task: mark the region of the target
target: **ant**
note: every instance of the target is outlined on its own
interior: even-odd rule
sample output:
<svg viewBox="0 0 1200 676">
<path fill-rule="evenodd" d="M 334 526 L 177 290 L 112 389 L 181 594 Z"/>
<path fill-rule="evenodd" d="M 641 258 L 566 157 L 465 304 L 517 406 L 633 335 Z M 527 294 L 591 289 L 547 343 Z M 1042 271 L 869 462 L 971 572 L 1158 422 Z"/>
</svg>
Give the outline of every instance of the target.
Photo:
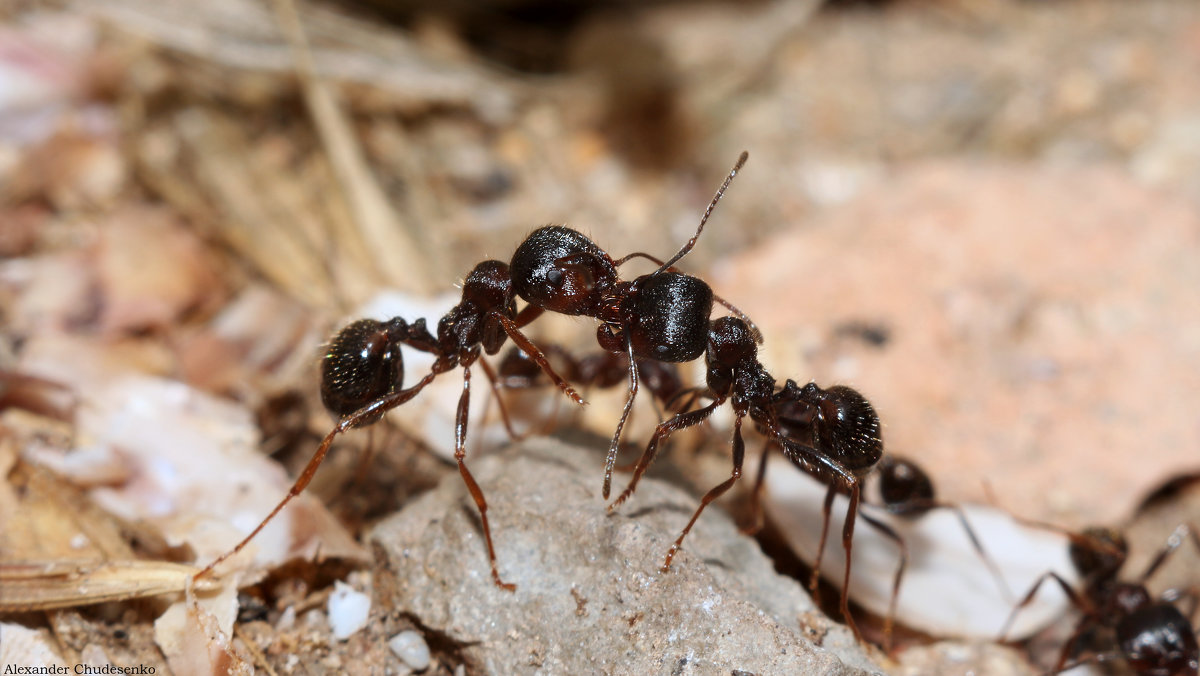
<svg viewBox="0 0 1200 676">
<path fill-rule="evenodd" d="M 542 349 L 548 357 L 556 358 L 561 364 L 558 369 L 566 380 L 585 390 L 592 387 L 603 389 L 614 387 L 624 381 L 629 368 L 626 354 L 600 351 L 577 359 L 564 348 L 555 344 L 547 344 Z M 657 402 L 662 402 L 669 405 L 691 391 L 685 388 L 675 364 L 639 358 L 637 367 L 640 383 L 653 394 Z M 511 348 L 496 366 L 498 377 L 496 384 L 501 389 L 526 389 L 539 386 L 542 371 L 530 357 L 519 349 Z"/>
<path fill-rule="evenodd" d="M 511 290 L 512 280 L 508 264 L 491 259 L 476 265 L 464 281 L 461 301 L 439 320 L 436 337 L 429 332 L 423 318 L 410 323 L 399 317 L 383 322 L 364 318 L 347 325 L 331 340 L 322 362 L 321 398 L 327 409 L 340 419 L 332 431 L 328 433 L 286 496 L 248 536 L 197 574 L 197 579 L 243 548 L 292 499 L 308 485 L 336 437 L 346 431 L 375 423 L 387 412 L 411 400 L 440 374 L 461 367 L 463 372 L 463 390 L 457 406 L 455 429 L 455 461 L 479 512 L 495 585 L 513 592 L 515 585 L 503 581 L 499 576 L 483 493 L 465 464 L 465 441 L 468 423 L 471 368 L 483 352 L 494 356 L 509 338 L 569 397 L 581 406 L 585 401 L 550 365 L 546 357 L 519 329 L 541 313 L 517 314 Z M 403 370 L 401 344 L 436 356 L 429 373 L 410 388 L 401 389 Z M 479 362 L 494 384 L 496 376 L 485 359 Z"/>
<path fill-rule="evenodd" d="M 761 342 L 761 334 L 742 312 L 713 293 L 707 282 L 678 271 L 672 266 L 692 250 L 718 202 L 749 156 L 743 152 L 705 211 L 694 236 L 666 262 L 639 251 L 616 260 L 581 233 L 565 226 L 551 225 L 534 230 L 516 250 L 511 260 L 512 290 L 529 304 L 529 312 L 547 311 L 598 319 L 597 341 L 605 351 L 627 355 L 628 396 L 606 456 L 602 498 L 608 499 L 621 436 L 639 389 L 639 363 L 648 361 L 672 363 L 691 362 L 706 353 L 709 320 L 714 302 L 722 304 L 745 322 L 756 342 Z M 660 265 L 654 272 L 624 282 L 618 277 L 617 268 L 637 256 Z"/>
<path fill-rule="evenodd" d="M 732 477 L 706 493 L 693 517 L 668 552 L 661 570 L 666 570 L 704 507 L 725 492 L 740 476 L 745 453 L 740 424 L 747 415 L 767 429 L 794 463 L 824 481 L 846 487 L 852 498 L 843 537 L 848 552 L 863 479 L 882 455 L 878 416 L 864 397 L 852 388 L 837 386 L 824 391 L 813 383 L 801 388 L 791 381 L 776 394 L 775 381 L 756 359 L 761 334 L 743 313 L 717 297 L 707 283 L 673 268 L 696 244 L 709 217 L 749 155 L 743 152 L 705 211 L 695 233 L 676 254 L 663 263 L 640 251 L 616 261 L 581 233 L 563 226 L 546 226 L 535 231 L 518 247 L 511 261 L 514 292 L 536 309 L 598 318 L 597 341 L 604 350 L 628 355 L 628 396 L 606 457 L 602 496 L 608 498 L 621 434 L 638 391 L 638 359 L 679 364 L 705 356 L 711 403 L 696 410 L 680 413 L 660 425 L 635 468 L 629 487 L 609 506 L 610 512 L 631 496 L 662 442 L 674 432 L 700 423 L 728 399 L 735 410 Z M 807 428 L 808 437 L 801 441 L 786 433 L 776 418 L 775 407 L 785 402 L 799 408 L 796 420 Z M 629 281 L 620 280 L 616 268 L 636 256 L 659 263 L 657 270 Z M 714 302 L 719 302 L 736 315 L 709 321 Z M 845 594 L 842 608 L 856 635 L 860 635 L 849 614 Z M 848 557 L 845 587 L 850 579 Z"/>
<path fill-rule="evenodd" d="M 558 344 L 551 343 L 542 345 L 543 351 L 559 373 L 576 387 L 585 392 L 590 388 L 608 389 L 623 383 L 629 368 L 625 354 L 600 351 L 578 358 Z M 501 390 L 532 390 L 548 384 L 542 379 L 543 371 L 530 357 L 518 348 L 513 347 L 508 350 L 495 367 L 496 377 L 492 382 L 494 399 L 499 402 L 502 420 L 512 440 L 521 440 L 531 432 L 517 433 L 507 415 Z M 675 364 L 639 359 L 638 372 L 640 383 L 653 394 L 655 407 L 661 417 L 660 402 L 669 409 L 695 388 L 685 388 Z"/>
<path fill-rule="evenodd" d="M 1191 598 L 1194 616 L 1197 602 L 1196 590 L 1169 592 L 1156 601 L 1144 585 L 1187 536 L 1200 552 L 1200 536 L 1192 525 L 1184 524 L 1177 527 L 1136 582 L 1121 582 L 1116 578 L 1128 555 L 1128 546 L 1122 534 L 1109 528 L 1091 527 L 1078 534 L 1069 534 L 1071 541 L 1069 552 L 1072 562 L 1084 580 L 1082 589 L 1076 590 L 1055 572 L 1044 573 L 1014 609 L 1001 634 L 1002 641 L 1019 611 L 1030 603 L 1045 580 L 1054 579 L 1083 615 L 1072 634 L 1063 647 L 1053 673 L 1057 674 L 1084 664 L 1123 658 L 1138 676 L 1196 676 L 1200 667 L 1200 648 L 1193 623 L 1170 602 L 1187 595 Z M 1083 647 L 1092 654 L 1068 663 L 1079 654 L 1086 636 L 1089 644 L 1116 646 L 1099 652 Z"/>
<path fill-rule="evenodd" d="M 841 610 L 856 637 L 862 638 L 847 606 L 853 531 L 863 480 L 883 455 L 879 418 L 867 399 L 851 387 L 838 385 L 823 390 L 813 382 L 801 387 L 791 380 L 777 391 L 774 379 L 757 359 L 757 346 L 750 327 L 739 317 L 725 316 L 709 322 L 705 355 L 707 394 L 713 401 L 699 409 L 683 412 L 659 425 L 636 466 L 630 483 L 609 507 L 610 512 L 632 496 L 638 483 L 656 455 L 659 447 L 674 432 L 702 423 L 718 407 L 730 400 L 735 415 L 732 444 L 733 468 L 729 478 L 706 493 L 686 526 L 669 549 L 660 571 L 665 572 L 704 508 L 722 495 L 740 478 L 746 450 L 741 430 L 743 419 L 748 416 L 783 452 L 792 463 L 818 479 L 851 495 L 843 533 L 843 542 L 847 555 Z M 823 519 L 828 526 L 831 500 L 827 500 Z"/>
</svg>

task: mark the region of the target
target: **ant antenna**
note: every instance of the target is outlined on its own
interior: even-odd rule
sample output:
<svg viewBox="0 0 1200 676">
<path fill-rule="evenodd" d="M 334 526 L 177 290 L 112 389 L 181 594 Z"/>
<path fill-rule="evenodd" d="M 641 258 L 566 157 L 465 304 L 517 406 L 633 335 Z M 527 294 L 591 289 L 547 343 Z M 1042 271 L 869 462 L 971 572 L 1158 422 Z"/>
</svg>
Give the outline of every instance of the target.
<svg viewBox="0 0 1200 676">
<path fill-rule="evenodd" d="M 731 182 L 748 159 L 748 152 L 743 151 L 722 185 L 717 192 L 705 211 L 701 221 L 695 234 L 676 254 L 652 274 L 656 275 L 666 271 L 692 249 L 696 243 L 709 217 Z"/>
</svg>

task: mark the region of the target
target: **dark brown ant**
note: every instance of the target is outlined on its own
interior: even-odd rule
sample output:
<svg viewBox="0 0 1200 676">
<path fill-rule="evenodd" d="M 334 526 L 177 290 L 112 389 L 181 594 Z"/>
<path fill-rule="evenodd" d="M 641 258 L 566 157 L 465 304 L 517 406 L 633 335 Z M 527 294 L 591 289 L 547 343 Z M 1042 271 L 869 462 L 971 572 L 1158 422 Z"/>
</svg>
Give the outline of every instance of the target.
<svg viewBox="0 0 1200 676">
<path fill-rule="evenodd" d="M 600 351 L 577 358 L 564 348 L 555 344 L 547 344 L 542 347 L 543 352 L 555 363 L 555 369 L 567 380 L 583 391 L 590 388 L 607 389 L 625 382 L 629 367 L 626 354 Z M 666 403 L 674 401 L 691 389 L 684 387 L 676 366 L 671 363 L 638 359 L 639 382 L 660 402 Z M 504 389 L 525 389 L 537 387 L 543 384 L 543 371 L 521 350 L 511 347 L 496 366 L 498 386 Z"/>
<path fill-rule="evenodd" d="M 744 314 L 715 295 L 707 283 L 695 277 L 678 272 L 673 266 L 694 247 L 711 213 L 749 155 L 743 152 L 706 210 L 695 233 L 675 255 L 664 262 L 640 251 L 615 260 L 581 233 L 563 226 L 552 225 L 536 229 L 516 250 L 511 260 L 512 290 L 537 310 L 598 318 L 597 341 L 607 351 L 626 354 L 628 361 L 628 396 L 606 457 L 602 496 L 608 498 L 620 440 L 639 388 L 639 360 L 679 363 L 695 360 L 705 353 L 713 302 L 720 302 L 745 321 L 758 343 L 762 336 Z M 660 264 L 655 271 L 626 282 L 620 279 L 616 269 L 637 256 Z"/>
<path fill-rule="evenodd" d="M 659 425 L 635 469 L 629 485 L 609 507 L 610 512 L 630 497 L 663 443 L 675 432 L 702 423 L 715 409 L 730 400 L 735 414 L 732 445 L 733 469 L 729 478 L 703 495 L 699 507 L 668 551 L 661 569 L 664 573 L 704 508 L 727 491 L 741 477 L 745 451 L 741 427 L 747 415 L 774 442 L 782 448 L 785 456 L 805 472 L 851 495 L 842 539 L 847 555 L 841 611 L 857 637 L 861 636 L 849 612 L 847 590 L 849 582 L 853 529 L 863 480 L 883 454 L 879 418 L 870 404 L 858 391 L 842 385 L 823 389 L 812 382 L 802 387 L 790 380 L 777 391 L 774 379 L 757 359 L 757 345 L 750 327 L 740 318 L 727 316 L 711 321 L 707 333 L 706 359 L 709 405 L 681 413 Z M 830 516 L 829 501 L 823 514 L 827 524 Z"/>
<path fill-rule="evenodd" d="M 539 313 L 517 316 L 512 294 L 509 265 L 492 259 L 476 265 L 464 282 L 461 302 L 440 319 L 436 337 L 427 330 L 424 318 L 411 323 L 399 317 L 383 322 L 367 319 L 359 320 L 343 328 L 330 343 L 322 364 L 321 401 L 340 421 L 325 438 L 284 499 L 271 512 L 244 540 L 196 574 L 201 577 L 227 558 L 239 552 L 289 501 L 306 488 L 336 437 L 347 430 L 372 424 L 388 411 L 408 402 L 442 373 L 461 367 L 463 372 L 463 391 L 457 406 L 455 429 L 455 462 L 479 511 L 494 584 L 510 591 L 516 588 L 499 577 L 484 495 L 465 464 L 465 443 L 468 421 L 471 368 L 483 352 L 493 355 L 510 339 L 538 365 L 566 395 L 579 404 L 585 403 L 572 387 L 554 371 L 544 355 L 519 329 Z M 401 389 L 403 378 L 402 344 L 436 356 L 430 372 L 410 388 Z M 485 360 L 478 361 L 493 382 L 496 376 Z"/>
<path fill-rule="evenodd" d="M 629 394 L 607 454 L 602 496 L 608 498 L 621 434 L 638 391 L 638 359 L 672 363 L 691 361 L 704 354 L 708 368 L 707 384 L 713 402 L 696 410 L 684 412 L 659 425 L 637 466 L 628 488 L 609 506 L 612 510 L 630 496 L 663 441 L 674 432 L 700 423 L 728 399 L 735 409 L 732 477 L 706 493 L 693 517 L 667 553 L 662 569 L 666 570 L 701 511 L 739 479 L 745 452 L 740 423 L 747 415 L 767 429 L 794 463 L 828 483 L 844 486 L 852 497 L 843 538 L 849 552 L 862 479 L 882 456 L 878 417 L 866 399 L 849 387 L 822 389 L 813 384 L 801 388 L 791 381 L 777 394 L 774 380 L 757 360 L 757 346 L 762 336 L 744 314 L 717 298 L 705 281 L 673 270 L 673 266 L 694 247 L 711 213 L 749 155 L 743 152 L 705 211 L 695 234 L 677 253 L 653 272 L 630 281 L 620 281 L 616 268 L 634 257 L 654 258 L 638 252 L 617 261 L 579 232 L 562 226 L 546 226 L 532 233 L 512 256 L 513 291 L 533 307 L 564 314 L 588 316 L 600 320 L 596 340 L 607 351 L 627 354 Z M 787 434 L 776 419 L 775 407 L 784 401 L 794 407 L 809 436 L 805 439 Z M 724 303 L 736 316 L 709 321 L 714 301 Z M 843 595 L 843 610 L 856 635 L 857 631 Z M 844 588 L 849 581 L 849 558 Z"/>
<path fill-rule="evenodd" d="M 1200 668 L 1200 648 L 1193 623 L 1171 601 L 1190 595 L 1195 615 L 1197 598 L 1195 590 L 1168 594 L 1158 600 L 1153 599 L 1144 585 L 1186 538 L 1200 551 L 1200 536 L 1192 525 L 1184 524 L 1177 527 L 1140 577 L 1133 583 L 1118 581 L 1118 574 L 1127 557 L 1128 546 L 1124 537 L 1118 531 L 1101 527 L 1088 528 L 1079 534 L 1070 534 L 1069 554 L 1084 583 L 1078 591 L 1055 572 L 1041 575 L 1010 615 L 1001 634 L 1003 639 L 1019 611 L 1031 602 L 1043 582 L 1051 578 L 1057 583 L 1082 615 L 1074 631 L 1063 647 L 1053 673 L 1057 674 L 1087 663 L 1124 659 L 1138 676 L 1196 676 Z M 1085 638 L 1090 639 L 1084 651 L 1092 654 L 1076 660 Z M 1114 647 L 1097 652 L 1091 645 Z"/>
</svg>

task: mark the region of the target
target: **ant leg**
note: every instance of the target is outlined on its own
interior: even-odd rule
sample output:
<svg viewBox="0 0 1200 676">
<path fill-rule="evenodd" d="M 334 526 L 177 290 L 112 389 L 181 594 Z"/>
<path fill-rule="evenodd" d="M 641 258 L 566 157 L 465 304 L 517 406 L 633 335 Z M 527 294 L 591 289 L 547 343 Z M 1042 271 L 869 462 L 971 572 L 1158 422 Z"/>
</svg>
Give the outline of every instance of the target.
<svg viewBox="0 0 1200 676">
<path fill-rule="evenodd" d="M 827 488 L 822 510 L 823 522 L 822 529 L 810 579 L 809 588 L 811 594 L 816 601 L 819 597 L 819 584 L 821 563 L 830 525 L 832 504 L 836 491 L 835 486 L 831 483 Z"/>
<path fill-rule="evenodd" d="M 526 305 L 517 315 L 515 319 L 515 323 L 518 328 L 522 328 L 544 313 L 544 308 L 532 305 Z"/>
<path fill-rule="evenodd" d="M 761 495 L 765 480 L 765 475 L 767 464 L 767 456 L 771 448 L 772 442 L 768 439 L 764 443 L 756 476 L 756 480 L 751 493 L 751 520 L 749 525 L 741 530 L 742 534 L 753 535 L 762 529 L 764 522 L 761 501 Z"/>
<path fill-rule="evenodd" d="M 669 549 L 662 566 L 660 572 L 666 573 L 674 557 L 679 550 L 684 539 L 691 529 L 706 506 L 726 492 L 741 476 L 744 457 L 744 443 L 741 432 L 742 421 L 745 414 L 740 411 L 735 418 L 734 435 L 732 446 L 733 468 L 729 478 L 706 493 L 701 500 L 701 502 L 688 523 Z"/>
<path fill-rule="evenodd" d="M 326 455 L 334 439 L 347 430 L 357 427 L 365 421 L 373 420 L 384 413 L 405 403 L 413 398 L 438 375 L 440 371 L 432 371 L 411 387 L 395 392 L 374 401 L 355 412 L 343 417 L 324 439 L 287 494 L 265 518 L 246 537 L 230 550 L 218 557 L 195 575 L 192 579 L 197 580 L 209 573 L 219 564 L 239 552 L 296 496 L 307 487 Z"/>
<path fill-rule="evenodd" d="M 1087 619 L 1079 623 L 1061 649 L 1058 660 L 1052 673 L 1060 673 L 1067 670 L 1066 666 L 1069 661 L 1078 654 L 1076 651 L 1077 644 L 1084 635 L 1087 630 L 1093 628 L 1095 625 L 1094 621 Z M 1094 654 L 1093 658 L 1097 656 L 1098 654 Z"/>
<path fill-rule="evenodd" d="M 470 365 L 463 364 L 463 390 L 458 403 L 455 426 L 455 458 L 458 468 L 479 512 L 489 558 L 493 580 L 496 585 L 508 591 L 515 591 L 517 585 L 503 582 L 498 573 L 497 562 L 487 515 L 488 507 L 482 491 L 465 464 L 465 439 L 467 431 L 470 395 Z"/>
<path fill-rule="evenodd" d="M 1184 536 L 1188 535 L 1195 546 L 1198 553 L 1200 553 L 1200 536 L 1192 525 L 1184 523 L 1176 527 L 1168 538 L 1167 542 L 1159 551 L 1138 580 L 1143 585 L 1165 562 L 1168 558 L 1184 542 Z"/>
<path fill-rule="evenodd" d="M 1184 599 L 1189 602 L 1189 608 L 1187 613 L 1183 613 L 1194 626 L 1197 611 L 1200 607 L 1200 587 L 1196 586 L 1183 589 L 1172 588 L 1165 591 L 1160 595 L 1159 600 L 1167 603 L 1175 604 Z"/>
<path fill-rule="evenodd" d="M 509 436 L 512 441 L 520 441 L 527 437 L 529 433 L 521 434 L 517 434 L 514 429 L 506 406 L 502 397 L 500 384 L 497 375 L 486 359 L 480 359 L 479 361 L 489 381 L 491 388 L 493 397 L 497 403 L 498 408 L 503 423 Z"/>
<path fill-rule="evenodd" d="M 560 390 L 578 404 L 582 405 L 586 404 L 582 397 L 553 369 L 543 352 L 532 343 L 519 329 L 517 323 L 498 312 L 491 313 L 500 323 L 502 327 L 515 344 L 533 360 L 551 379 Z"/>
<path fill-rule="evenodd" d="M 698 387 L 690 387 L 679 391 L 664 403 L 664 408 L 669 411 L 685 411 L 695 404 L 696 400 L 700 398 L 702 391 L 706 388 Z"/>
<path fill-rule="evenodd" d="M 719 398 L 703 408 L 686 413 L 678 414 L 670 420 L 658 425 L 650 442 L 635 467 L 633 476 L 628 486 L 608 508 L 610 513 L 632 496 L 641 478 L 656 456 L 659 446 L 675 432 L 702 423 L 713 411 L 718 406 L 724 402 L 724 398 Z"/>
<path fill-rule="evenodd" d="M 997 564 L 987 553 L 968 520 L 964 511 L 957 505 L 939 503 L 935 506 L 952 509 L 958 518 L 973 547 L 988 569 L 995 580 L 1000 591 L 1005 601 L 1010 601 L 1014 598 L 1013 594 Z"/>
<path fill-rule="evenodd" d="M 861 517 L 878 531 L 895 542 L 899 550 L 899 563 L 894 578 L 888 613 L 885 619 L 884 630 L 884 652 L 891 654 L 891 642 L 898 601 L 898 597 L 903 577 L 907 567 L 909 559 L 908 548 L 902 537 L 890 526 L 864 512 Z"/>
<path fill-rule="evenodd" d="M 852 540 L 861 491 L 861 480 L 856 478 L 850 485 L 850 500 L 846 515 L 842 536 L 846 559 L 841 596 L 840 609 L 848 625 L 859 642 L 863 641 L 862 635 L 849 611 L 849 603 L 848 590 L 851 572 L 852 554 Z"/>
<path fill-rule="evenodd" d="M 1063 578 L 1053 571 L 1049 571 L 1039 576 L 1026 594 L 1014 608 L 1004 624 L 996 642 L 1004 643 L 1011 627 L 1020 611 L 1031 603 L 1043 583 L 1048 579 L 1053 579 L 1058 583 L 1074 606 L 1086 615 L 1091 607 Z"/>
<path fill-rule="evenodd" d="M 616 461 L 621 433 L 630 413 L 639 388 L 638 368 L 633 353 L 632 343 L 626 334 L 626 344 L 629 360 L 629 387 L 627 400 L 621 417 L 618 422 L 606 457 L 604 478 L 602 488 L 602 498 L 607 500 L 610 494 L 611 486 L 611 477 Z"/>
</svg>

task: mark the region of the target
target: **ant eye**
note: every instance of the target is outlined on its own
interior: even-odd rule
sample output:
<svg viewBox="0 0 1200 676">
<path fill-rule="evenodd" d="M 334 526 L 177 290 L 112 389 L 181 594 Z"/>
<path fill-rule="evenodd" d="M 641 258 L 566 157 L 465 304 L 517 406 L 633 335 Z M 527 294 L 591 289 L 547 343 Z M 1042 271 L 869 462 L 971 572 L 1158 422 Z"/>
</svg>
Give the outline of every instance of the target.
<svg viewBox="0 0 1200 676">
<path fill-rule="evenodd" d="M 562 285 L 563 277 L 564 275 L 562 270 L 556 268 L 548 271 L 546 279 L 549 283 L 557 287 Z"/>
</svg>

